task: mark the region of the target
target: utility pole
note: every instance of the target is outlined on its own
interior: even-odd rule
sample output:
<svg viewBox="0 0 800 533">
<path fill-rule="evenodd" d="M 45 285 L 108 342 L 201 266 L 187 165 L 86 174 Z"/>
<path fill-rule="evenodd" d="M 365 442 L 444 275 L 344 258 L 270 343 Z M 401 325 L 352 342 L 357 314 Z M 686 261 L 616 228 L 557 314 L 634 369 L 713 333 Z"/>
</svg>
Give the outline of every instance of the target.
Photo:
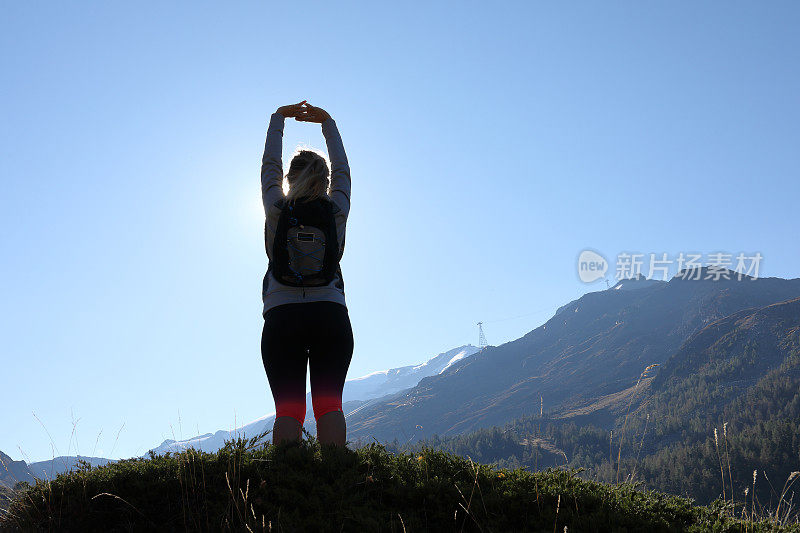
<svg viewBox="0 0 800 533">
<path fill-rule="evenodd" d="M 487 345 L 487 341 L 483 330 L 482 323 L 483 322 L 478 322 L 477 325 L 479 329 L 479 349 L 482 351 Z"/>
</svg>

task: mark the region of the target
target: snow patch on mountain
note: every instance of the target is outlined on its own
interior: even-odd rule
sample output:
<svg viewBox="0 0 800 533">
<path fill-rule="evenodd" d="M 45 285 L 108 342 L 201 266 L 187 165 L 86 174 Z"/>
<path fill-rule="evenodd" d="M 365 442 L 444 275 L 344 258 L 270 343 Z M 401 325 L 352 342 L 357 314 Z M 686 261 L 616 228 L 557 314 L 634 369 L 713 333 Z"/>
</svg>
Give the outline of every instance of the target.
<svg viewBox="0 0 800 533">
<path fill-rule="evenodd" d="M 451 358 L 443 369 L 438 372 L 438 375 L 442 373 L 456 362 L 462 359 L 467 356 L 467 351 L 463 350 L 456 355 Z"/>
</svg>

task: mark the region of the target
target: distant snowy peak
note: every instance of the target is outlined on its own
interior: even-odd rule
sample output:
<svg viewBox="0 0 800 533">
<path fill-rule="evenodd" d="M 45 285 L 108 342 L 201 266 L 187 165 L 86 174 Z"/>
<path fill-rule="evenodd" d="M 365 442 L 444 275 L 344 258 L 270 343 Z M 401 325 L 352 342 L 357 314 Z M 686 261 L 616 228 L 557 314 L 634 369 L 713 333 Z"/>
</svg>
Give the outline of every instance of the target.
<svg viewBox="0 0 800 533">
<path fill-rule="evenodd" d="M 442 373 L 456 362 L 460 360 L 469 355 L 475 353 L 474 351 L 469 353 L 468 354 L 467 350 L 462 350 L 451 358 L 442 370 L 438 372 L 438 375 Z"/>
<path fill-rule="evenodd" d="M 374 372 L 345 382 L 343 397 L 343 401 L 364 400 L 375 398 L 416 386 L 422 378 L 439 374 L 454 363 L 479 351 L 475 346 L 468 344 L 440 354 L 423 363 Z"/>
<path fill-rule="evenodd" d="M 350 379 L 352 380 L 347 380 L 347 382 L 356 381 L 360 381 L 381 375 L 386 376 L 387 376 L 390 371 L 391 370 L 382 370 L 380 371 L 376 371 L 366 375 L 356 378 Z"/>
</svg>

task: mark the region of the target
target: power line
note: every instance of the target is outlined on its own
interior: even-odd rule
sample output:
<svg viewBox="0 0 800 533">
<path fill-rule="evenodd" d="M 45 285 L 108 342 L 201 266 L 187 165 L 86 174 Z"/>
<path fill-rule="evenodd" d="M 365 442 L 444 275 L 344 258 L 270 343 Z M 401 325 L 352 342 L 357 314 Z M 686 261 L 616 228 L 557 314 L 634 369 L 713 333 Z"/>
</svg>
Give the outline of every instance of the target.
<svg viewBox="0 0 800 533">
<path fill-rule="evenodd" d="M 552 306 L 548 306 L 529 313 L 512 317 L 497 319 L 481 322 L 484 323 L 492 323 L 503 322 L 531 316 L 540 314 L 546 311 L 550 311 L 554 308 Z"/>
</svg>

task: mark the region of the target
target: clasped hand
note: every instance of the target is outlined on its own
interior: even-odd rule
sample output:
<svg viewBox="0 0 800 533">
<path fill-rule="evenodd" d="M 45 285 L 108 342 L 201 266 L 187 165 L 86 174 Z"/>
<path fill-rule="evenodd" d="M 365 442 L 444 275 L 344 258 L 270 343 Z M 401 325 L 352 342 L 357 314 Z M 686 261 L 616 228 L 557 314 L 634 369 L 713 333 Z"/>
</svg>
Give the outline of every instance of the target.
<svg viewBox="0 0 800 533">
<path fill-rule="evenodd" d="M 313 106 L 304 100 L 299 103 L 290 105 L 282 106 L 278 108 L 277 112 L 281 114 L 286 118 L 290 118 L 294 117 L 297 121 L 303 121 L 308 122 L 321 123 L 331 117 L 323 108 Z"/>
</svg>

